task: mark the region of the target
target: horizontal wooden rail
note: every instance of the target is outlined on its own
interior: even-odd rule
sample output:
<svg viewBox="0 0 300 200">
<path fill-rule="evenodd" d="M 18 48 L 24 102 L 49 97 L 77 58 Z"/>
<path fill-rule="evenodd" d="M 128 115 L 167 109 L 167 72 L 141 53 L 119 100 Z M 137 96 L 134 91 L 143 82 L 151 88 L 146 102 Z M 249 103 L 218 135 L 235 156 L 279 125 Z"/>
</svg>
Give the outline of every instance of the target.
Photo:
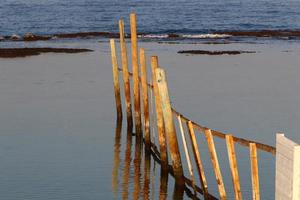
<svg viewBox="0 0 300 200">
<path fill-rule="evenodd" d="M 276 154 L 276 148 L 272 146 L 257 142 L 256 141 L 248 140 L 241 138 L 233 136 L 233 141 L 243 146 L 249 147 L 250 143 L 255 143 L 257 148 L 263 151 L 270 153 L 274 155 Z M 201 130 L 208 129 L 210 128 L 201 125 L 191 120 L 180 113 L 173 108 L 172 109 L 173 114 L 177 116 L 181 116 L 181 119 L 186 122 L 191 121 L 193 125 L 195 128 L 203 133 L 203 131 Z M 214 130 L 211 129 L 212 135 L 217 137 L 220 138 L 225 139 L 225 138 L 227 134 Z M 153 85 L 148 83 L 148 87 L 152 89 L 153 87 Z M 133 75 L 130 71 L 129 74 L 132 78 Z M 122 71 L 121 67 L 117 69 L 120 71 Z M 141 77 L 140 80 L 141 82 Z"/>
<path fill-rule="evenodd" d="M 249 147 L 250 143 L 255 143 L 258 149 L 262 150 L 263 151 L 268 152 L 274 155 L 276 154 L 276 148 L 272 146 L 257 142 L 250 140 L 248 140 L 241 138 L 233 136 L 233 141 L 243 146 L 245 146 Z M 213 136 L 215 136 L 224 139 L 227 134 L 215 130 L 211 130 Z M 201 130 L 208 129 L 210 128 L 197 124 L 197 123 L 192 121 L 193 124 L 195 128 L 199 129 L 197 130 L 204 132 Z M 185 122 L 191 121 L 191 120 L 184 116 L 173 108 L 173 113 L 176 115 L 181 115 L 182 120 L 187 121 Z"/>
</svg>

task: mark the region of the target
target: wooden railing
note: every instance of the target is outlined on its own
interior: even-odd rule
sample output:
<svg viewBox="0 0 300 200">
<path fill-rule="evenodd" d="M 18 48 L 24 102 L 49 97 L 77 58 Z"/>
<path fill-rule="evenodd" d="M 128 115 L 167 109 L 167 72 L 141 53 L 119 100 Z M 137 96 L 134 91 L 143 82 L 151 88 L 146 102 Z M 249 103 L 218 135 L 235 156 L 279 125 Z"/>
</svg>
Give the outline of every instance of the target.
<svg viewBox="0 0 300 200">
<path fill-rule="evenodd" d="M 110 40 L 116 106 L 118 120 L 122 120 L 122 107 L 119 74 L 123 76 L 123 84 L 125 100 L 127 125 L 128 130 L 132 130 L 134 120 L 136 136 L 144 138 L 145 148 L 149 149 L 161 165 L 163 170 L 168 171 L 173 175 L 178 185 L 189 185 L 194 191 L 203 194 L 204 199 L 218 199 L 210 194 L 201 157 L 200 149 L 198 147 L 198 143 L 194 129 L 198 130 L 198 132 L 204 134 L 208 146 L 208 150 L 218 189 L 220 199 L 227 199 L 227 196 L 215 146 L 214 137 L 225 139 L 227 150 L 230 169 L 235 197 L 235 199 L 242 199 L 242 196 L 235 147 L 236 144 L 249 148 L 249 152 L 252 186 L 252 195 L 255 200 L 260 199 L 257 149 L 275 155 L 276 151 L 274 147 L 254 141 L 244 139 L 220 132 L 201 125 L 186 117 L 177 111 L 171 106 L 166 76 L 165 71 L 158 65 L 158 56 L 151 56 L 152 83 L 148 83 L 147 66 L 145 52 L 143 48 L 138 49 L 136 22 L 136 16 L 133 12 L 130 16 L 132 71 L 131 73 L 128 68 L 128 62 L 124 28 L 124 20 L 119 20 L 121 63 L 122 67 L 119 68 L 114 38 Z M 182 140 L 190 178 L 185 177 L 183 171 L 181 155 L 176 132 L 174 116 L 177 118 Z M 157 132 L 159 151 L 154 141 L 151 141 L 151 135 L 156 133 L 150 127 L 156 125 Z M 197 186 L 193 166 L 196 166 L 201 187 Z M 189 138 L 186 138 L 182 122 L 186 123 Z M 132 99 L 131 90 L 130 79 L 133 83 L 133 97 Z M 134 113 L 132 110 L 131 102 L 134 102 Z M 153 94 L 153 98 L 149 98 L 149 93 Z M 155 122 L 150 123 L 150 119 L 155 119 Z M 192 152 L 187 148 L 191 146 Z M 169 160 L 171 160 L 172 165 L 169 165 Z M 167 158 L 169 154 L 172 158 Z"/>
</svg>

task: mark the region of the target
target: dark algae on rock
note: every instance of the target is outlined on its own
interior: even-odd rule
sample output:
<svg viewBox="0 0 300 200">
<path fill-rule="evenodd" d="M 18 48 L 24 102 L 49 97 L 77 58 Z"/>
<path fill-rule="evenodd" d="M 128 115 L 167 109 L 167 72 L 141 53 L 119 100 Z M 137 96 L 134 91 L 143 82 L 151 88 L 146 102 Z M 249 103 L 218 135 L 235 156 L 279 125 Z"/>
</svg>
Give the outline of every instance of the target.
<svg viewBox="0 0 300 200">
<path fill-rule="evenodd" d="M 86 49 L 79 49 L 61 48 L 0 48 L 0 58 L 10 58 L 23 57 L 30 56 L 39 55 L 42 53 L 75 53 L 90 52 L 94 50 Z"/>
<path fill-rule="evenodd" d="M 179 54 L 193 54 L 198 55 L 196 54 L 201 55 L 237 55 L 247 53 L 255 53 L 255 51 L 236 51 L 238 50 L 230 51 L 215 51 L 199 50 L 181 50 L 183 51 L 178 51 Z"/>
</svg>

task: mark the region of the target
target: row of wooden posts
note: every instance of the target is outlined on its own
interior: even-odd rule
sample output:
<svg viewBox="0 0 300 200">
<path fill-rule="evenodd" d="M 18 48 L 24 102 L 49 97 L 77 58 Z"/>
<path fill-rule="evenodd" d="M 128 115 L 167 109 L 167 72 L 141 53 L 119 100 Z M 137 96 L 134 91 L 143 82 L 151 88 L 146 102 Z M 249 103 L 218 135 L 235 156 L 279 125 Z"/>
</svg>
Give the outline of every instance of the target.
<svg viewBox="0 0 300 200">
<path fill-rule="evenodd" d="M 149 90 L 154 93 L 156 123 L 159 142 L 159 155 L 162 169 L 169 170 L 168 152 L 171 157 L 173 173 L 177 184 L 181 185 L 185 184 L 185 179 L 183 171 L 182 162 L 175 126 L 173 119 L 173 115 L 177 116 L 178 121 L 183 142 L 184 151 L 189 171 L 193 186 L 195 186 L 195 176 L 193 172 L 192 161 L 189 150 L 182 123 L 184 120 L 188 128 L 188 133 L 193 156 L 201 185 L 202 192 L 205 199 L 209 199 L 210 197 L 208 190 L 207 182 L 194 130 L 196 128 L 203 132 L 206 138 L 211 161 L 215 175 L 219 193 L 220 199 L 227 199 L 224 183 L 221 172 L 214 142 L 214 136 L 225 139 L 227 147 L 233 186 L 235 195 L 235 199 L 242 199 L 236 155 L 234 145 L 236 143 L 249 147 L 249 152 L 250 156 L 253 199 L 258 200 L 260 197 L 258 167 L 257 148 L 261 150 L 275 154 L 275 148 L 267 145 L 235 137 L 231 135 L 221 133 L 202 126 L 190 120 L 179 113 L 171 106 L 165 71 L 159 67 L 157 56 L 151 56 L 152 83 L 148 83 L 145 50 L 142 48 L 138 49 L 136 22 L 136 16 L 133 12 L 130 16 L 130 30 L 132 63 L 132 74 L 128 68 L 128 60 L 126 42 L 125 40 L 124 21 L 119 19 L 119 25 L 121 57 L 121 68 L 119 68 L 117 55 L 114 38 L 110 40 L 114 85 L 117 114 L 118 119 L 122 119 L 122 107 L 120 86 L 119 71 L 122 71 L 125 96 L 125 100 L 127 124 L 128 129 L 132 129 L 134 123 L 135 127 L 136 136 L 144 138 L 146 148 L 151 148 L 150 123 L 149 96 L 148 97 Z M 130 79 L 133 78 L 133 93 L 134 113 L 133 115 L 132 106 Z"/>
</svg>

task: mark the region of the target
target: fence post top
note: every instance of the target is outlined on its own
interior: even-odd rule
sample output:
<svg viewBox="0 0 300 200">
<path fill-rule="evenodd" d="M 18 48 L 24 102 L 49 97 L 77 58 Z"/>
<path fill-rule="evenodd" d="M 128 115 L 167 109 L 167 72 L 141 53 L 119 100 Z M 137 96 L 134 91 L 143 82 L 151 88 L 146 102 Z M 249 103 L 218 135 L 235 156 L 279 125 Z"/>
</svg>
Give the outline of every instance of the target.
<svg viewBox="0 0 300 200">
<path fill-rule="evenodd" d="M 286 135 L 282 132 L 277 132 L 276 135 L 276 137 L 282 137 Z"/>
<path fill-rule="evenodd" d="M 166 81 L 165 72 L 166 71 L 160 68 L 158 68 L 156 69 L 155 70 L 157 80 L 158 84 L 160 82 Z"/>
</svg>

